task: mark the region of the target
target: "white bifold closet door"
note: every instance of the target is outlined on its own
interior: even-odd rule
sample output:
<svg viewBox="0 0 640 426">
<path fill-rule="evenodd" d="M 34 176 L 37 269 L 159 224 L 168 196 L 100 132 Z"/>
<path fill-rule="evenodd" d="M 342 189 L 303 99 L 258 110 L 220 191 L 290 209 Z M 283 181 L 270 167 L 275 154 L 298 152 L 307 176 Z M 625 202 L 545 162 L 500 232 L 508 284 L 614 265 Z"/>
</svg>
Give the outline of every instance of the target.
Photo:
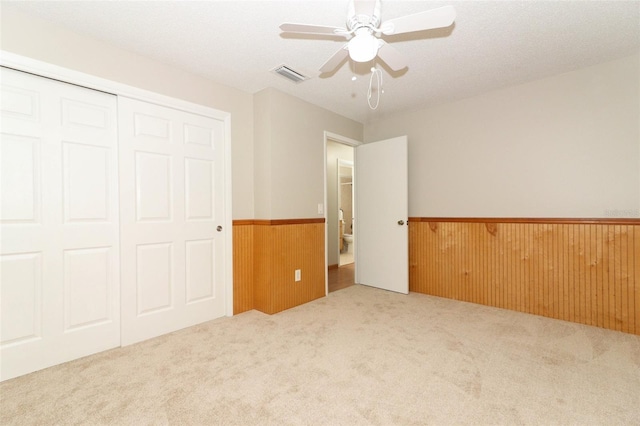
<svg viewBox="0 0 640 426">
<path fill-rule="evenodd" d="M 118 97 L 120 139 L 120 168 L 122 315 L 122 345 L 130 344 L 206 321 L 225 315 L 224 267 L 225 263 L 224 233 L 232 231 L 224 229 L 224 155 L 225 121 L 122 97 Z"/>
<path fill-rule="evenodd" d="M 3 380 L 118 346 L 120 342 L 118 214 L 116 97 L 111 95 L 7 69 L 1 67 L 0 182 L 0 233 L 0 376 Z"/>
</svg>

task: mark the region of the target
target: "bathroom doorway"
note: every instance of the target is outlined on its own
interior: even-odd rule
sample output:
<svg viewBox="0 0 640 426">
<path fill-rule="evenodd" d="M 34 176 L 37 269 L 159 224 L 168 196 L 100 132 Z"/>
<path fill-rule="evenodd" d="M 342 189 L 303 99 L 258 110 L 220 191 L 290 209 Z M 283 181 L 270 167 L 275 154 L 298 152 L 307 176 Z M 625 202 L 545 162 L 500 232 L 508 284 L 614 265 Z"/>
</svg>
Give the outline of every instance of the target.
<svg viewBox="0 0 640 426">
<path fill-rule="evenodd" d="M 354 162 L 349 160 L 338 158 L 337 163 L 338 199 L 338 219 L 339 233 L 338 237 L 339 251 L 339 267 L 354 263 L 354 211 L 354 207 L 353 178 Z M 353 147 L 349 148 L 353 151 Z"/>
<path fill-rule="evenodd" d="M 354 261 L 357 248 L 354 182 L 355 171 L 354 166 L 355 148 L 360 142 L 339 136 L 325 133 L 325 202 L 326 236 L 325 241 L 327 272 L 327 293 L 353 285 L 355 281 L 355 271 L 357 266 Z"/>
</svg>

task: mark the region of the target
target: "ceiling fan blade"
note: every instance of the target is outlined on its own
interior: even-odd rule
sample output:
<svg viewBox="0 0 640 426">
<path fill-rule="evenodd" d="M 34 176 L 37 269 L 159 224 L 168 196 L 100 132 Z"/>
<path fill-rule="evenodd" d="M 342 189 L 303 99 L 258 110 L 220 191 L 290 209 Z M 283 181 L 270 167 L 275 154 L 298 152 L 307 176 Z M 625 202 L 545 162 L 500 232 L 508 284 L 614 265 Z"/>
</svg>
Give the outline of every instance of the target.
<svg viewBox="0 0 640 426">
<path fill-rule="evenodd" d="M 345 44 L 332 56 L 321 66 L 320 71 L 321 73 L 325 73 L 333 71 L 348 55 L 347 44 Z"/>
<path fill-rule="evenodd" d="M 390 67 L 393 71 L 398 71 L 407 67 L 406 61 L 403 55 L 396 49 L 387 43 L 383 40 L 379 40 L 382 42 L 380 47 L 378 51 L 378 57 Z"/>
<path fill-rule="evenodd" d="M 302 33 L 317 34 L 322 34 L 339 35 L 344 36 L 349 32 L 346 29 L 337 27 L 323 26 L 303 24 L 291 23 L 282 23 L 279 28 L 284 32 Z"/>
<path fill-rule="evenodd" d="M 386 35 L 392 35 L 410 32 L 427 30 L 437 28 L 448 27 L 454 22 L 456 15 L 455 10 L 453 6 L 445 6 L 443 7 L 434 9 L 386 21 L 381 26 L 382 33 Z"/>
</svg>

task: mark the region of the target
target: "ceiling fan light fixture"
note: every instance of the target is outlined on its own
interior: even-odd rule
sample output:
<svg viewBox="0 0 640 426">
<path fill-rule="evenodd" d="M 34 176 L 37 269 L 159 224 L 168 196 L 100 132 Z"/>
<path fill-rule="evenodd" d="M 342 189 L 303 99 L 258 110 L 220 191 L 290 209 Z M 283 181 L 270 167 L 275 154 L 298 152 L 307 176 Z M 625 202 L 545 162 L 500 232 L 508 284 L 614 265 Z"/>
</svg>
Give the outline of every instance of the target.
<svg viewBox="0 0 640 426">
<path fill-rule="evenodd" d="M 279 28 L 284 32 L 314 35 L 339 35 L 349 40 L 321 66 L 320 73 L 330 73 L 343 64 L 346 58 L 350 57 L 351 61 L 363 63 L 372 61 L 377 57 L 393 71 L 399 71 L 408 67 L 407 62 L 401 53 L 380 37 L 383 35 L 411 33 L 452 26 L 457 14 L 453 6 L 445 6 L 408 15 L 402 16 L 383 22 L 380 14 L 381 0 L 350 0 L 347 15 L 346 28 L 327 26 L 292 23 L 282 23 Z"/>
<path fill-rule="evenodd" d="M 378 53 L 379 45 L 378 39 L 366 28 L 364 28 L 357 31 L 355 37 L 350 40 L 348 44 L 348 51 L 351 59 L 356 62 L 368 62 L 374 59 Z"/>
</svg>

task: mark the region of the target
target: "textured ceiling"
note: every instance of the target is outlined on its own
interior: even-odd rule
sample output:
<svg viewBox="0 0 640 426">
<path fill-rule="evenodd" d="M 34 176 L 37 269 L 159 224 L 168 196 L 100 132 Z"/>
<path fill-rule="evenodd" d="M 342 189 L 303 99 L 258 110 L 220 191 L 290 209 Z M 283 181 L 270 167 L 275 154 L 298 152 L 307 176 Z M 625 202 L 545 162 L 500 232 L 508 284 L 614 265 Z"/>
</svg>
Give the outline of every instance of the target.
<svg viewBox="0 0 640 426">
<path fill-rule="evenodd" d="M 253 94 L 266 87 L 273 87 L 363 123 L 396 112 L 430 106 L 533 80 L 621 57 L 640 51 L 640 1 L 382 1 L 382 21 L 446 5 L 453 5 L 458 13 L 455 24 L 448 29 L 427 31 L 384 38 L 408 58 L 409 68 L 399 73 L 391 73 L 383 66 L 383 85 L 385 92 L 376 111 L 369 110 L 366 98 L 371 64 L 361 64 L 355 68 L 349 61 L 331 75 L 319 76 L 316 70 L 344 43 L 341 38 L 281 35 L 278 25 L 284 21 L 344 27 L 348 1 L 162 1 L 2 2 L 2 7 L 11 7 L 124 48 Z M 269 71 L 282 63 L 314 77 L 302 83 L 294 84 Z"/>
</svg>

